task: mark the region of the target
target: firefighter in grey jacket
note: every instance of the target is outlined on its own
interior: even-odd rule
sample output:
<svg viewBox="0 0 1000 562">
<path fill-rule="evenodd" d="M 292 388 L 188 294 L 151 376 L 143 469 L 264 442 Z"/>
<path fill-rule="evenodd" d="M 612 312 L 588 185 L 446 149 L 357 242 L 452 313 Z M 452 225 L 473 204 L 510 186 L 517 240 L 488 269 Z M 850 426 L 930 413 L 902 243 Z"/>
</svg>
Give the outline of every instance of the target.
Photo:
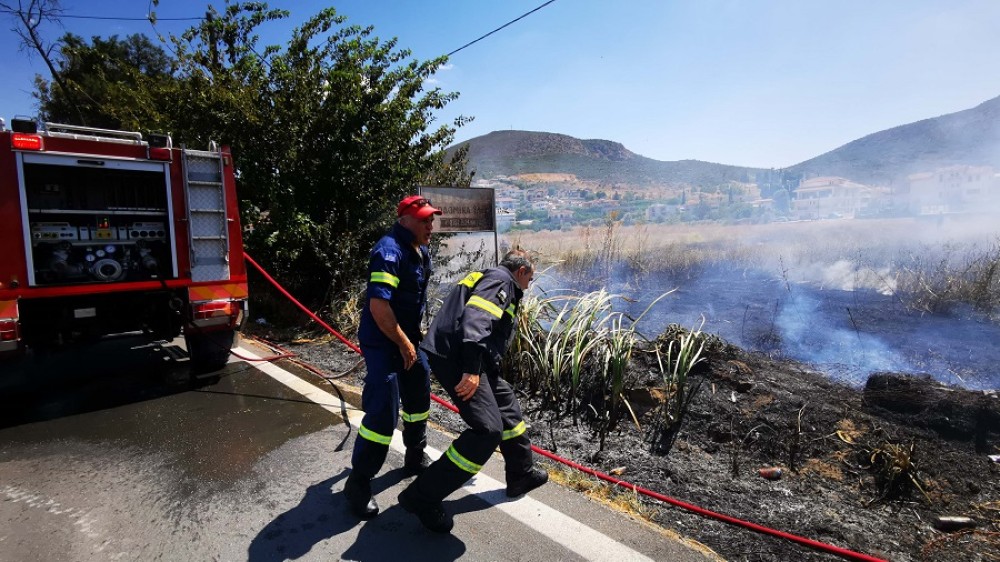
<svg viewBox="0 0 1000 562">
<path fill-rule="evenodd" d="M 399 502 L 406 510 L 416 514 L 427 529 L 439 532 L 450 532 L 454 521 L 443 509 L 441 501 L 480 471 L 498 445 L 504 458 L 508 496 L 516 497 L 544 484 L 548 478 L 547 473 L 535 467 L 519 404 L 511 385 L 499 376 L 499 362 L 513 338 L 520 301 L 533 276 L 534 266 L 525 252 L 516 249 L 505 256 L 499 267 L 469 274 L 452 289 L 434 320 L 421 346 L 426 353 L 433 373 L 450 396 L 468 427 L 451 445 L 444 454 L 413 481 L 399 496 Z"/>
</svg>

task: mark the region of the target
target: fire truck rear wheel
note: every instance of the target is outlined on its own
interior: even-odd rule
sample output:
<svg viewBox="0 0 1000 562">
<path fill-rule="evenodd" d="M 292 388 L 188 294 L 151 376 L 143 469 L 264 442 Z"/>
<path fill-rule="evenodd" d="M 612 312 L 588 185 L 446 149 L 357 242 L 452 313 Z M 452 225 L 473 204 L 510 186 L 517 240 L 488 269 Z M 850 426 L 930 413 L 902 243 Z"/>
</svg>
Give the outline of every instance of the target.
<svg viewBox="0 0 1000 562">
<path fill-rule="evenodd" d="M 193 374 L 204 374 L 220 370 L 227 364 L 230 355 L 230 351 L 236 342 L 236 330 L 221 330 L 209 332 L 185 334 L 185 340 L 188 351 L 191 370 Z"/>
</svg>

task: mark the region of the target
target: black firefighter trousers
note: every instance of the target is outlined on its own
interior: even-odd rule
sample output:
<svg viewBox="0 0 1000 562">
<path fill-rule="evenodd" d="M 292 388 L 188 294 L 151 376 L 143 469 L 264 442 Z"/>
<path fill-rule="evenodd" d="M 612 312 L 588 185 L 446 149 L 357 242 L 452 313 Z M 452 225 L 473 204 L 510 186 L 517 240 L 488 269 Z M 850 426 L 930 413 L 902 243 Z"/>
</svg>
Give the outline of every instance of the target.
<svg viewBox="0 0 1000 562">
<path fill-rule="evenodd" d="M 463 402 L 454 391 L 463 374 L 457 362 L 428 353 L 427 357 L 433 374 L 448 393 L 463 419 L 470 426 L 457 437 L 446 452 L 420 475 L 410 486 L 419 501 L 430 503 L 440 502 L 476 474 L 489 459 L 498 446 L 505 462 L 506 479 L 509 483 L 527 474 L 534 467 L 530 442 L 525 433 L 525 425 L 513 387 L 495 372 L 481 375 L 479 386 L 471 399 Z"/>
</svg>

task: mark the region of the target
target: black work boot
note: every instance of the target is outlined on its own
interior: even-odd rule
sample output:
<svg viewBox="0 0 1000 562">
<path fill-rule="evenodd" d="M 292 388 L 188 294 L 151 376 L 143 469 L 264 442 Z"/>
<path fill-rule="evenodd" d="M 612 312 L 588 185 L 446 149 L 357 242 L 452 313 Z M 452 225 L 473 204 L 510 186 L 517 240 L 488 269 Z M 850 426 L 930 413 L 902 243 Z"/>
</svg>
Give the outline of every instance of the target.
<svg viewBox="0 0 1000 562">
<path fill-rule="evenodd" d="M 375 517 L 379 512 L 379 507 L 371 491 L 370 480 L 360 477 L 355 477 L 352 472 L 345 483 L 344 490 L 344 495 L 351 512 L 361 520 L 369 520 Z"/>
<path fill-rule="evenodd" d="M 421 474 L 431 463 L 429 456 L 425 453 L 423 449 L 407 448 L 405 454 L 404 471 L 407 475 L 412 476 Z"/>
<path fill-rule="evenodd" d="M 453 519 L 443 508 L 441 502 L 423 502 L 416 498 L 411 485 L 402 491 L 398 497 L 399 504 L 408 512 L 415 514 L 426 528 L 437 533 L 448 533 L 452 530 L 454 523 Z"/>
<path fill-rule="evenodd" d="M 505 494 L 509 497 L 516 497 L 527 493 L 541 486 L 547 482 L 548 478 L 547 472 L 538 468 L 534 468 L 526 474 L 508 482 Z"/>
</svg>

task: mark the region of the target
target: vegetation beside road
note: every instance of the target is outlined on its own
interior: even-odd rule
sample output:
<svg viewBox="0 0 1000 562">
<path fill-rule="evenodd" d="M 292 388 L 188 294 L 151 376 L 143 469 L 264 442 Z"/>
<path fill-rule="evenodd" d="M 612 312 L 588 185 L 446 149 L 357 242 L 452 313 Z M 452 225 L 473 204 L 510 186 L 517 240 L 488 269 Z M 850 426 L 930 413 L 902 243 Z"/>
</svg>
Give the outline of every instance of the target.
<svg viewBox="0 0 1000 562">
<path fill-rule="evenodd" d="M 146 132 L 167 131 L 190 148 L 207 148 L 210 141 L 232 146 L 247 251 L 298 296 L 315 308 L 324 308 L 355 288 L 367 265 L 362 257 L 394 220 L 395 204 L 416 185 L 469 185 L 462 150 L 447 158 L 444 151 L 467 118 L 461 116 L 447 124 L 435 124 L 436 114 L 459 96 L 434 86 L 432 79 L 447 59 L 417 60 L 394 39 L 381 40 L 371 27 L 350 24 L 332 8 L 324 9 L 293 30 L 283 45 L 264 45 L 257 40 L 263 28 L 289 17 L 288 11 L 269 9 L 265 3 L 231 3 L 220 12 L 209 6 L 205 19 L 181 34 L 156 40 L 142 35 L 85 39 L 69 34 L 40 46 L 44 57 L 52 46 L 54 75 L 36 79 L 41 120 L 95 127 Z M 58 2 L 43 1 L 29 6 L 36 26 L 39 19 L 59 20 Z"/>
</svg>

